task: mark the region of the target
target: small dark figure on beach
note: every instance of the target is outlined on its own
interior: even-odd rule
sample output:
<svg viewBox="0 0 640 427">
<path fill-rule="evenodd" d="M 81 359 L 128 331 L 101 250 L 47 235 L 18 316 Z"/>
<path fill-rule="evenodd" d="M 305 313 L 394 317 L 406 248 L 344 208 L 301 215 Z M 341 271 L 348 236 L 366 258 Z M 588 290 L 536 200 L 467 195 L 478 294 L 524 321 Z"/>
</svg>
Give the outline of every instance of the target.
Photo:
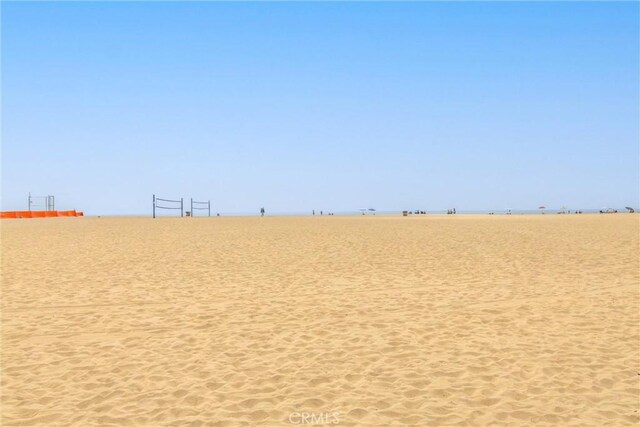
<svg viewBox="0 0 640 427">
<path fill-rule="evenodd" d="M 323 211 L 321 209 L 320 213 L 321 217 L 323 215 Z"/>
<path fill-rule="evenodd" d="M 260 210 L 261 216 L 264 216 L 265 212 L 265 210 L 263 206 Z"/>
<path fill-rule="evenodd" d="M 315 216 L 315 210 L 312 210 L 312 215 Z"/>
</svg>

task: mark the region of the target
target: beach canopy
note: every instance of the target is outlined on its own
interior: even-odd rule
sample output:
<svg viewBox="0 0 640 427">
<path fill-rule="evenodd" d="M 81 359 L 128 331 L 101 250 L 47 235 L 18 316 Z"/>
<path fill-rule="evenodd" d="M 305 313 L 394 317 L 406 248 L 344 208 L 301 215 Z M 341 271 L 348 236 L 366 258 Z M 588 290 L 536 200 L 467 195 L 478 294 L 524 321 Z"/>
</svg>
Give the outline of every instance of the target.
<svg viewBox="0 0 640 427">
<path fill-rule="evenodd" d="M 630 212 L 632 213 L 635 212 L 634 208 L 630 207 L 625 207 L 625 209 L 626 209 Z"/>
<path fill-rule="evenodd" d="M 546 207 L 544 206 L 539 206 L 538 210 L 539 209 L 546 209 Z"/>
</svg>

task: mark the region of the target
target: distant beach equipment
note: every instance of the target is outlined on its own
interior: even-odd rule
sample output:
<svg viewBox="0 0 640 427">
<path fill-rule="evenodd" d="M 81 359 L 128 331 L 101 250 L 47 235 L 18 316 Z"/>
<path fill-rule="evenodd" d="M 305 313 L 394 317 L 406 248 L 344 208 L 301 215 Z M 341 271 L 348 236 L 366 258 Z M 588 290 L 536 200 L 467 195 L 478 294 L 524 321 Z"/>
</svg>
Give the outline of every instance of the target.
<svg viewBox="0 0 640 427">
<path fill-rule="evenodd" d="M 40 210 L 47 211 L 55 211 L 55 198 L 53 195 L 41 196 L 33 196 L 30 191 L 28 194 L 28 211 L 34 211 L 33 207 L 38 208 L 43 208 Z"/>
<path fill-rule="evenodd" d="M 152 217 L 156 219 L 156 209 L 180 210 L 180 216 L 183 217 L 184 215 L 184 207 L 183 198 L 180 198 L 180 200 L 173 200 L 169 199 L 157 198 L 155 194 L 153 196 L 153 202 Z M 163 202 L 163 204 L 158 204 L 158 202 Z"/>
<path fill-rule="evenodd" d="M 211 216 L 210 204 L 210 200 L 206 201 L 196 201 L 191 198 L 191 208 L 190 215 L 195 218 L 195 210 L 205 210 L 209 213 L 208 214 L 207 216 Z"/>
</svg>

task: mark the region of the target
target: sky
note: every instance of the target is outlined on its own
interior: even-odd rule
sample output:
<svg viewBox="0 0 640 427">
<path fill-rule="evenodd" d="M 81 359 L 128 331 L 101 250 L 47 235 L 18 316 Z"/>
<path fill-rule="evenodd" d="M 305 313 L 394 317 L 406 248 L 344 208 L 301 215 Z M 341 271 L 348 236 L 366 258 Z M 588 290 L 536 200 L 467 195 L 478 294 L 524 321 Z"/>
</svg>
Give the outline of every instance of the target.
<svg viewBox="0 0 640 427">
<path fill-rule="evenodd" d="M 1 2 L 2 210 L 26 210 L 28 193 L 55 196 L 57 209 L 79 209 L 90 215 L 150 215 L 153 197 L 211 200 L 213 212 L 224 214 L 256 213 L 264 206 L 268 213 L 351 212 L 367 206 L 386 212 L 408 209 L 473 211 L 570 207 L 574 209 L 639 207 L 640 71 L 639 3 L 546 2 L 478 3 L 303 3 Z"/>
</svg>

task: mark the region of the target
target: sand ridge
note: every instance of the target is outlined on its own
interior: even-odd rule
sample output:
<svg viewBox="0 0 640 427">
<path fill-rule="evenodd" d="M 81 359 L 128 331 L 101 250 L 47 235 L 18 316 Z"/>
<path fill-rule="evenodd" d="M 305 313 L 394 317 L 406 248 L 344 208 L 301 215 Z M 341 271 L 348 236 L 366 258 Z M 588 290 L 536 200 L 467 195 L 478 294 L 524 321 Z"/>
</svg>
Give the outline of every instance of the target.
<svg viewBox="0 0 640 427">
<path fill-rule="evenodd" d="M 640 419 L 639 215 L 557 215 L 381 217 L 149 218 L 59 218 L 2 221 L 2 425 L 301 425 L 301 414 L 332 415 L 321 420 L 346 425 L 637 425 Z"/>
</svg>

